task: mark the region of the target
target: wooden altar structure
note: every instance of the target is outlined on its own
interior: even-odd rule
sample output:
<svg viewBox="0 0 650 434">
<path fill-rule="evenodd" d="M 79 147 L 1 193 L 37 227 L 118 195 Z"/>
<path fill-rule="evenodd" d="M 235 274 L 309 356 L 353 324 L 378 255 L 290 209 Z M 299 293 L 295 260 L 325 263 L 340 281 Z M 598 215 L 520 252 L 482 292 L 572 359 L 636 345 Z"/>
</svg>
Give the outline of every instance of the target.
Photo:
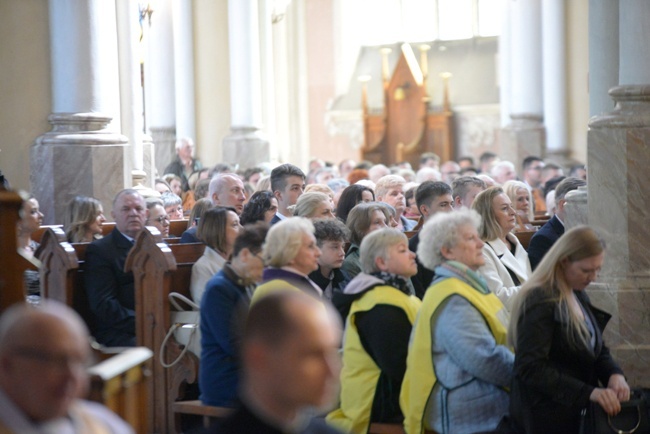
<svg viewBox="0 0 650 434">
<path fill-rule="evenodd" d="M 410 162 L 413 167 L 418 168 L 421 153 L 434 152 L 441 158 L 441 162 L 454 159 L 456 155 L 452 127 L 453 114 L 450 110 L 447 83 L 450 74 L 442 75 L 444 86 L 443 108 L 436 110 L 432 109 L 427 89 L 428 70 L 427 63 L 428 45 L 420 46 L 421 59 L 419 65 L 410 45 L 405 43 L 401 47 L 399 59 L 391 78 L 388 69 L 388 56 L 390 49 L 381 49 L 384 107 L 381 112 L 376 113 L 368 107 L 367 88 L 369 77 L 359 78 L 363 82 L 362 95 L 364 135 L 364 144 L 361 150 L 361 159 L 389 165 L 405 161 Z"/>
</svg>

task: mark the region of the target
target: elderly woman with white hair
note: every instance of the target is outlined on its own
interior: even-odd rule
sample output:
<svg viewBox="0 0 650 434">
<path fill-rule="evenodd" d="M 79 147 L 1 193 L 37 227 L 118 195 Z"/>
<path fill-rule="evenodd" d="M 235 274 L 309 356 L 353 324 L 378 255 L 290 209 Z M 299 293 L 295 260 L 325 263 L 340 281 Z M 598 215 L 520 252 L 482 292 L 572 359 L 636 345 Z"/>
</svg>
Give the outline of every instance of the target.
<svg viewBox="0 0 650 434">
<path fill-rule="evenodd" d="M 330 197 L 324 193 L 316 191 L 303 193 L 298 199 L 294 209 L 294 216 L 303 217 L 311 219 L 324 218 L 334 218 L 333 209 L 333 203 Z"/>
<path fill-rule="evenodd" d="M 310 273 L 318 269 L 318 260 L 321 255 L 321 251 L 317 244 L 314 225 L 309 219 L 301 217 L 294 217 L 281 221 L 272 226 L 268 233 L 263 247 L 262 254 L 266 267 L 263 273 L 262 283 L 254 292 L 251 303 L 254 303 L 262 297 L 270 293 L 286 290 L 304 291 L 320 297 L 324 294 L 319 286 L 308 277 Z"/>
<path fill-rule="evenodd" d="M 513 374 L 514 355 L 506 344 L 508 314 L 502 303 L 489 289 L 478 271 L 485 261 L 482 251 L 483 243 L 477 231 L 481 219 L 475 211 L 461 210 L 453 213 L 439 213 L 426 223 L 421 232 L 417 255 L 423 265 L 435 271 L 436 278 L 426 293 L 410 339 L 407 362 L 400 400 L 405 419 L 404 424 L 407 434 L 419 433 L 425 428 L 441 433 L 470 433 L 494 430 L 508 412 L 509 396 L 505 388 L 509 387 Z"/>
<path fill-rule="evenodd" d="M 348 303 L 335 303 L 347 318 L 345 330 L 341 379 L 340 407 L 328 415 L 328 421 L 347 432 L 358 433 L 367 432 L 371 423 L 401 423 L 403 419 L 399 404 L 399 394 L 406 366 L 406 357 L 409 338 L 421 301 L 411 293 L 408 283 L 417 270 L 414 253 L 409 250 L 407 237 L 397 229 L 385 228 L 373 232 L 364 237 L 360 247 L 361 264 L 363 271 L 349 283 L 338 298 Z"/>
</svg>

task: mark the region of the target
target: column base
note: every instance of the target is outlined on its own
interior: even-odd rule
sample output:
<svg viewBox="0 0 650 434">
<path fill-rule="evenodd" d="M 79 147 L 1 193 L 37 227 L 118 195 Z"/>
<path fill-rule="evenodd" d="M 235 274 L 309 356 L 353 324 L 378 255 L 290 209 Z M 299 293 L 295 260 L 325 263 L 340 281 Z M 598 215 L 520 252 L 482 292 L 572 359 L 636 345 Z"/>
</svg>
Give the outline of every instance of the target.
<svg viewBox="0 0 650 434">
<path fill-rule="evenodd" d="M 605 263 L 601 272 L 601 279 L 607 287 L 605 302 L 613 303 L 611 329 L 618 334 L 608 331 L 610 349 L 623 368 L 630 384 L 634 386 L 650 387 L 650 250 L 650 227 L 647 222 L 647 205 L 650 201 L 650 192 L 647 187 L 650 182 L 650 98 L 650 85 L 614 87 L 609 93 L 616 103 L 615 109 L 609 113 L 593 118 L 589 124 L 588 139 L 588 163 L 589 177 L 589 221 L 592 226 L 606 229 L 608 243 Z"/>
<path fill-rule="evenodd" d="M 224 138 L 223 143 L 223 157 L 222 161 L 229 164 L 238 164 L 240 169 L 245 169 L 253 167 L 261 163 L 270 161 L 270 146 L 268 141 L 257 128 L 251 127 L 231 127 L 232 134 Z"/>
<path fill-rule="evenodd" d="M 161 177 L 165 174 L 164 169 L 174 160 L 176 153 L 175 149 L 176 135 L 176 131 L 175 127 L 150 127 L 151 139 L 155 145 L 155 167 L 157 170 L 157 176 L 154 175 L 150 181 L 153 182 L 156 177 Z M 146 145 L 146 141 L 142 144 Z"/>
<path fill-rule="evenodd" d="M 500 158 L 508 160 L 519 166 L 525 157 L 530 156 L 538 156 L 543 157 L 545 154 L 545 147 L 546 137 L 545 128 L 542 122 L 542 117 L 534 114 L 511 114 L 512 122 L 500 131 Z"/>
<path fill-rule="evenodd" d="M 57 113 L 49 116 L 48 120 L 53 127 L 51 131 L 37 138 L 30 150 L 30 181 L 32 193 L 37 199 L 44 214 L 44 224 L 63 224 L 65 211 L 70 200 L 76 195 L 93 196 L 102 202 L 106 211 L 110 210 L 110 205 L 115 194 L 124 188 L 125 177 L 124 168 L 124 148 L 129 145 L 127 137 L 105 129 L 113 118 L 95 113 Z"/>
</svg>

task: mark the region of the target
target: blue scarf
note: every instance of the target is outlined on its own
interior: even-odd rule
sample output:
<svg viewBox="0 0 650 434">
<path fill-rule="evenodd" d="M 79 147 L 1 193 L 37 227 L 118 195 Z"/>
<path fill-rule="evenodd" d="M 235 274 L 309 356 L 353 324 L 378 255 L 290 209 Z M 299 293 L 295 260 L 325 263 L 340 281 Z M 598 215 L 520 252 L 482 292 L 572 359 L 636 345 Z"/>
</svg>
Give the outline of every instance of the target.
<svg viewBox="0 0 650 434">
<path fill-rule="evenodd" d="M 456 261 L 448 261 L 435 268 L 436 278 L 433 283 L 435 283 L 442 279 L 451 278 L 456 278 L 466 283 L 477 291 L 483 294 L 488 294 L 490 291 L 484 278 L 475 271 L 472 270 L 466 265 Z"/>
</svg>

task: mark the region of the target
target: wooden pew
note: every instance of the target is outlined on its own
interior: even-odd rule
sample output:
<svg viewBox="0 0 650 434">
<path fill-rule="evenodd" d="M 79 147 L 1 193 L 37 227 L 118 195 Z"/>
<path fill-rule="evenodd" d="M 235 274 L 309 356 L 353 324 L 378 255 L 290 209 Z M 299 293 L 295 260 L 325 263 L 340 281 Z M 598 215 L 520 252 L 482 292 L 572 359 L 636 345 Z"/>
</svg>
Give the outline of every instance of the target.
<svg viewBox="0 0 650 434">
<path fill-rule="evenodd" d="M 0 266 L 0 313 L 13 304 L 19 302 L 25 302 L 25 292 L 23 282 L 23 278 L 24 270 L 33 268 L 33 265 L 21 255 L 17 251 L 17 242 L 16 225 L 19 219 L 19 211 L 22 205 L 23 200 L 17 193 L 5 189 L 0 182 L 0 251 L 2 255 L 2 266 Z"/>
<path fill-rule="evenodd" d="M 198 358 L 189 352 L 174 366 L 168 369 L 164 368 L 159 361 L 162 343 L 171 325 L 171 306 L 168 300 L 169 292 L 178 292 L 191 298 L 190 291 L 191 266 L 200 258 L 205 248 L 204 244 L 167 244 L 162 242 L 161 234 L 153 227 L 147 227 L 138 236 L 125 264 L 125 270 L 133 272 L 135 281 L 136 307 L 136 336 L 138 345 L 149 347 L 154 352 L 153 379 L 150 388 L 153 406 L 152 432 L 178 433 L 180 416 L 173 411 L 175 402 L 183 399 L 185 385 L 198 382 Z M 172 338 L 167 344 L 165 360 L 174 360 L 181 352 L 183 347 Z"/>
<path fill-rule="evenodd" d="M 147 434 L 151 432 L 147 412 L 142 410 L 149 407 L 150 398 L 148 385 L 151 381 L 152 350 L 142 347 L 134 347 L 119 353 L 89 368 L 90 385 L 88 399 L 98 402 L 103 404 L 121 417 L 134 428 L 135 432 L 139 434 Z"/>
<path fill-rule="evenodd" d="M 188 219 L 183 219 L 181 220 L 171 220 L 170 223 L 170 228 L 169 232 L 170 236 L 172 235 L 176 237 L 180 237 L 183 233 L 184 231 L 188 229 Z"/>
<path fill-rule="evenodd" d="M 41 262 L 40 274 L 41 286 L 41 297 L 56 300 L 73 308 L 84 319 L 90 330 L 94 329 L 94 321 L 84 287 L 84 275 L 85 251 L 89 243 L 68 243 L 62 229 L 55 227 L 49 227 L 43 236 L 41 245 L 35 254 Z"/>
<path fill-rule="evenodd" d="M 514 234 L 522 245 L 525 250 L 527 250 L 529 244 L 532 237 L 536 232 L 537 231 L 522 231 L 518 232 L 514 232 Z"/>
<path fill-rule="evenodd" d="M 42 238 L 48 228 L 59 228 L 63 231 L 63 225 L 42 225 L 44 226 L 40 226 L 38 230 L 34 232 L 31 236 L 31 239 L 40 244 L 42 242 Z"/>
</svg>

